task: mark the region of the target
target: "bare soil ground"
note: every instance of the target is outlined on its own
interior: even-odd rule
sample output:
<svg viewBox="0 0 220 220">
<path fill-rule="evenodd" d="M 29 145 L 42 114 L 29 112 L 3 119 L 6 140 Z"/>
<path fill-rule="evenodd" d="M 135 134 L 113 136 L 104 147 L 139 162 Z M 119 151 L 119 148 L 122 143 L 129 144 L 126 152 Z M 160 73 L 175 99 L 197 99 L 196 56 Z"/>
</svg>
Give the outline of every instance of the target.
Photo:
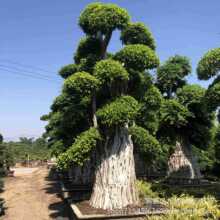
<svg viewBox="0 0 220 220">
<path fill-rule="evenodd" d="M 15 177 L 9 177 L 5 179 L 5 189 L 1 196 L 3 197 L 6 203 L 6 208 L 5 215 L 0 219 L 5 220 L 49 220 L 53 219 L 62 220 L 69 220 L 66 206 L 62 200 L 59 196 L 59 186 L 53 177 L 49 175 L 49 171 L 45 168 L 15 168 Z"/>
</svg>

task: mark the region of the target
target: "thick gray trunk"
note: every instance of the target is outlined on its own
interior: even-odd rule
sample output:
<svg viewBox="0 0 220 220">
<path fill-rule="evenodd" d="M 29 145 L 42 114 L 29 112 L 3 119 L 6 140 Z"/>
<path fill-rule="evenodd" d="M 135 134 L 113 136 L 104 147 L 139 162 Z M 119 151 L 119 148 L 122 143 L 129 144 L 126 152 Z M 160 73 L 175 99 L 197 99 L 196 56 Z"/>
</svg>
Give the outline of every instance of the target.
<svg viewBox="0 0 220 220">
<path fill-rule="evenodd" d="M 138 195 L 136 189 L 135 184 L 136 178 L 133 151 L 133 144 L 127 128 L 120 128 L 116 129 L 114 137 L 112 139 L 108 138 L 107 139 L 103 148 L 103 153 L 100 159 L 100 163 L 97 168 L 95 176 L 95 181 L 92 195 L 90 201 L 90 205 L 96 208 L 108 209 L 108 210 L 124 208 L 128 205 L 135 205 L 139 203 Z"/>
<path fill-rule="evenodd" d="M 189 143 L 182 139 L 180 139 L 176 141 L 176 147 L 174 152 L 170 157 L 168 163 L 168 175 L 169 177 L 180 178 L 188 178 L 190 179 L 201 178 L 200 168 L 199 167 L 196 159 L 194 155 L 193 154 L 192 149 Z"/>
</svg>

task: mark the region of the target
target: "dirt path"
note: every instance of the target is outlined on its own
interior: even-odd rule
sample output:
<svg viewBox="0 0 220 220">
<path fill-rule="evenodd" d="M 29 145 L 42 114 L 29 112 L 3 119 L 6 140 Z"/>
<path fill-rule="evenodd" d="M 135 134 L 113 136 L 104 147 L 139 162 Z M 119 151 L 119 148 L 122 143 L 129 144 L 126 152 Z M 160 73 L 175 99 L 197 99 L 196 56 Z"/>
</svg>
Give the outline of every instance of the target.
<svg viewBox="0 0 220 220">
<path fill-rule="evenodd" d="M 45 168 L 27 168 L 23 170 L 19 168 L 20 169 L 15 170 L 15 177 L 6 178 L 5 185 L 5 190 L 1 196 L 5 199 L 6 205 L 6 215 L 1 219 L 6 220 L 49 220 L 53 219 L 62 220 L 68 220 L 66 212 L 65 207 L 62 200 L 58 195 L 58 183 L 54 181 L 51 177 L 48 177 L 48 170 Z"/>
</svg>

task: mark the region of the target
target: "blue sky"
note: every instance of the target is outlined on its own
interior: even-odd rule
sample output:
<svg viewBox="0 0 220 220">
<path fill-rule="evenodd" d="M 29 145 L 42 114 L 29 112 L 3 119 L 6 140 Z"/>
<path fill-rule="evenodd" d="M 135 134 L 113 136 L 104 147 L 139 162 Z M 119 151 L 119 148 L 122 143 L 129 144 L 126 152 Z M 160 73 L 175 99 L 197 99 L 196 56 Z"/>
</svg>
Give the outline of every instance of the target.
<svg viewBox="0 0 220 220">
<path fill-rule="evenodd" d="M 79 40 L 84 35 L 77 24 L 79 14 L 86 5 L 94 1 L 83 0 L 79 1 L 69 0 L 62 1 L 58 0 L 40 0 L 36 1 L 24 0 L 9 0 L 5 1 L 1 1 L 0 10 L 0 26 L 1 30 L 0 41 L 0 132 L 9 140 L 18 138 L 20 136 L 36 137 L 41 135 L 44 130 L 45 124 L 39 120 L 40 116 L 48 112 L 53 99 L 58 95 L 61 89 L 62 81 L 57 74 L 57 72 L 61 66 L 72 62 L 73 54 Z M 114 0 L 110 1 L 101 1 L 115 3 L 127 9 L 132 17 L 132 21 L 141 21 L 151 28 L 157 44 L 157 52 L 162 62 L 170 56 L 177 54 L 185 55 L 190 57 L 193 65 L 193 74 L 188 78 L 191 83 L 197 82 L 195 71 L 196 65 L 201 56 L 208 50 L 212 48 L 219 47 L 220 39 L 220 31 L 219 27 L 220 21 L 220 0 L 207 1 L 195 0 L 186 0 L 182 1 L 172 0 Z M 110 47 L 111 52 L 120 49 L 121 46 L 117 32 L 113 37 Z M 39 77 L 46 74 L 51 80 L 37 79 L 19 75 L 18 74 L 30 74 Z M 200 82 L 204 87 L 208 83 Z M 23 64 L 23 67 L 17 64 Z"/>
</svg>

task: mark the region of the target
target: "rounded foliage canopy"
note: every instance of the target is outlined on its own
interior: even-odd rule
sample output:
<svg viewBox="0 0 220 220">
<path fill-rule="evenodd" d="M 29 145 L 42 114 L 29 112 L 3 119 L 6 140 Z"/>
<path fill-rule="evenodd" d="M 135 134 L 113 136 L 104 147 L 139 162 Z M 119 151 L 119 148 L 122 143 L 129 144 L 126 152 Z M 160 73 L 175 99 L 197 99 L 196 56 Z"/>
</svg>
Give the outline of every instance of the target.
<svg viewBox="0 0 220 220">
<path fill-rule="evenodd" d="M 205 97 L 207 104 L 208 109 L 211 111 L 215 111 L 220 105 L 220 83 L 215 83 L 214 85 L 210 86 L 206 92 Z"/>
<path fill-rule="evenodd" d="M 143 44 L 149 47 L 153 50 L 156 48 L 154 39 L 151 32 L 149 30 L 143 23 L 139 22 L 135 23 L 130 23 L 122 30 L 121 35 L 121 39 L 123 43 L 127 45 L 130 44 Z"/>
<path fill-rule="evenodd" d="M 125 9 L 121 8 L 114 4 L 104 4 L 99 2 L 97 3 L 93 3 L 89 4 L 81 14 L 79 20 L 79 24 L 85 33 L 91 35 L 96 35 L 99 31 L 103 34 L 107 34 L 112 32 L 113 30 L 117 29 L 121 29 L 125 27 L 128 23 L 130 19 L 129 15 Z"/>
<path fill-rule="evenodd" d="M 127 81 L 129 78 L 128 74 L 124 67 L 122 66 L 120 62 L 112 60 L 113 59 L 108 59 L 100 61 L 96 64 L 96 65 L 94 69 L 94 76 L 98 79 L 99 79 L 102 84 L 110 84 L 115 81 Z"/>
<path fill-rule="evenodd" d="M 133 97 L 129 96 L 122 96 L 113 101 L 110 103 L 105 105 L 97 111 L 97 116 L 100 121 L 100 123 L 106 126 L 106 127 L 110 127 L 118 125 L 123 125 L 130 122 L 135 119 L 138 113 L 139 107 L 140 107 L 138 103 Z"/>
<path fill-rule="evenodd" d="M 117 60 L 124 64 L 126 69 L 134 69 L 138 71 L 143 71 L 147 69 L 151 69 L 156 68 L 159 64 L 159 59 L 156 55 L 154 51 L 147 46 L 140 44 L 132 44 L 134 45 L 129 45 L 125 46 L 122 50 L 116 53 L 115 58 Z"/>
<path fill-rule="evenodd" d="M 198 103 L 202 103 L 201 102 L 205 94 L 205 89 L 199 85 L 195 84 L 191 85 L 186 85 L 181 88 L 180 87 L 177 91 L 177 97 L 179 102 L 183 105 L 188 106 L 192 104 Z"/>
<path fill-rule="evenodd" d="M 205 54 L 201 59 L 198 64 L 197 68 L 197 72 L 199 79 L 207 80 L 213 76 L 215 76 L 220 70 L 220 48 L 216 48 L 211 50 L 206 53 Z"/>
<path fill-rule="evenodd" d="M 71 64 L 67 65 L 61 68 L 59 72 L 60 76 L 65 79 L 71 75 L 78 71 L 78 68 L 76 64 Z"/>
<path fill-rule="evenodd" d="M 159 106 L 160 107 L 163 100 L 163 99 L 162 95 L 157 87 L 153 86 L 151 86 L 145 93 L 143 99 L 144 107 L 145 105 L 146 109 L 150 109 L 154 111 L 157 110 L 159 110 Z"/>
<path fill-rule="evenodd" d="M 141 155 L 145 160 L 146 162 L 151 163 L 156 161 L 155 158 L 159 157 L 159 156 L 161 153 L 161 148 L 159 143 L 156 138 L 149 134 L 149 132 L 145 129 L 141 127 L 137 126 L 134 126 L 129 129 L 130 134 L 132 135 L 132 139 L 134 143 L 134 145 L 140 149 Z"/>
<path fill-rule="evenodd" d="M 143 97 L 143 100 L 141 100 L 141 105 L 140 114 L 138 118 L 139 123 L 137 124 L 140 124 L 152 134 L 154 134 L 157 132 L 159 124 L 159 112 L 163 99 L 162 95 L 159 90 L 159 89 L 152 85 L 150 88 L 148 88 Z"/>
<path fill-rule="evenodd" d="M 64 107 L 69 105 L 71 102 L 71 96 L 70 96 L 66 93 L 61 93 L 60 95 L 55 98 L 51 106 L 51 110 L 54 112 L 59 111 L 63 111 Z"/>
<path fill-rule="evenodd" d="M 161 125 L 165 127 L 180 128 L 183 126 L 187 125 L 188 121 L 187 119 L 192 115 L 186 107 L 181 104 L 176 100 L 172 99 L 167 99 L 169 100 L 164 100 L 164 101 L 161 108 Z"/>
<path fill-rule="evenodd" d="M 172 57 L 170 57 L 167 61 L 167 63 L 179 65 L 181 67 L 181 71 L 179 72 L 178 73 L 180 77 L 184 77 L 188 75 L 190 72 L 191 74 L 191 67 L 190 60 L 185 56 L 176 55 Z"/>
<path fill-rule="evenodd" d="M 163 93 L 165 92 L 170 95 L 170 93 L 176 92 L 176 90 L 180 87 L 181 87 L 186 84 L 184 77 L 188 75 L 191 71 L 191 66 L 188 58 L 183 56 L 176 55 L 172 57 L 171 57 L 162 65 L 158 68 L 157 73 L 157 82 L 158 86 L 162 92 Z"/>
<path fill-rule="evenodd" d="M 65 80 L 63 90 L 64 88 L 64 92 L 72 94 L 76 93 L 81 95 L 84 96 L 90 95 L 98 89 L 100 84 L 99 80 L 90 74 L 86 72 L 78 72 L 73 75 L 69 77 Z"/>
<path fill-rule="evenodd" d="M 101 46 L 99 39 L 98 39 L 94 37 L 85 37 L 80 40 L 76 53 L 74 57 L 75 62 L 78 64 L 82 58 L 86 58 L 92 55 L 93 56 L 100 56 Z"/>
</svg>

